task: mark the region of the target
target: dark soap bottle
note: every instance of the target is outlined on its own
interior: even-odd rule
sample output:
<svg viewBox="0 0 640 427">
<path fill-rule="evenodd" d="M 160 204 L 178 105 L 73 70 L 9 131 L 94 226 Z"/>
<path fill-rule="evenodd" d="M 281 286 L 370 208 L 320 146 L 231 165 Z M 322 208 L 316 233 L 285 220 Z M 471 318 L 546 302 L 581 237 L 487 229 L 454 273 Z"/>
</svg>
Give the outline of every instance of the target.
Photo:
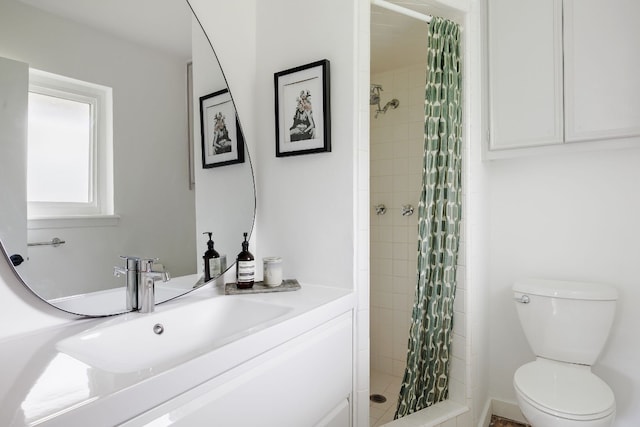
<svg viewBox="0 0 640 427">
<path fill-rule="evenodd" d="M 249 243 L 247 240 L 248 233 L 244 232 L 244 240 L 242 244 L 242 250 L 238 255 L 236 261 L 236 284 L 238 289 L 248 289 L 253 287 L 255 275 L 255 259 L 248 249 Z"/>
<path fill-rule="evenodd" d="M 217 277 L 221 274 L 221 269 L 220 256 L 218 252 L 214 248 L 214 243 L 212 240 L 212 232 L 204 232 L 203 234 L 209 234 L 209 240 L 207 243 L 208 248 L 205 252 L 203 257 L 204 263 L 204 281 L 206 282 L 211 280 Z"/>
</svg>

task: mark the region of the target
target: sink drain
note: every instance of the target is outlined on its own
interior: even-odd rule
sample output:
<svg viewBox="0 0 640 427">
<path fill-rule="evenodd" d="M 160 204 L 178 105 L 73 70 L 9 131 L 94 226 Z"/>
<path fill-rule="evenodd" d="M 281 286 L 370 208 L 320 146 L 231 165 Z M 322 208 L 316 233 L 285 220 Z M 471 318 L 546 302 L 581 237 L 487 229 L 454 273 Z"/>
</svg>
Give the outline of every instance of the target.
<svg viewBox="0 0 640 427">
<path fill-rule="evenodd" d="M 375 403 L 383 403 L 387 401 L 386 397 L 380 394 L 371 394 L 370 396 L 370 400 Z"/>
<path fill-rule="evenodd" d="M 158 323 L 159 324 L 154 325 L 153 330 L 154 333 L 158 335 L 160 335 L 164 332 L 164 328 L 163 325 Z"/>
</svg>

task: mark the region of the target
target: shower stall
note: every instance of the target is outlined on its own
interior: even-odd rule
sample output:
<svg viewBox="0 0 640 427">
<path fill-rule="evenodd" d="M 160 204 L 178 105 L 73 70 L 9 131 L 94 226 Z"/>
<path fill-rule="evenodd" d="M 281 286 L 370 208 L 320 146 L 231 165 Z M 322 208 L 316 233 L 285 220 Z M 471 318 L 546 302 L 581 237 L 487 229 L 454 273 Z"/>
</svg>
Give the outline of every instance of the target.
<svg viewBox="0 0 640 427">
<path fill-rule="evenodd" d="M 370 342 L 371 389 L 372 400 L 386 398 L 386 403 L 372 403 L 370 415 L 372 426 L 390 421 L 398 399 L 398 393 L 406 365 L 409 331 L 416 284 L 418 227 L 417 208 L 420 197 L 424 149 L 425 85 L 427 69 L 427 24 L 421 20 L 399 14 L 395 11 L 377 7 L 378 1 L 374 1 L 371 10 L 370 143 Z M 465 402 L 466 343 L 465 336 L 465 253 L 461 248 L 458 265 L 458 285 L 454 308 L 453 355 L 451 362 L 449 398 L 461 404 Z M 429 13 L 428 1 L 424 1 L 423 13 Z M 464 248 L 464 230 L 459 247 Z"/>
</svg>

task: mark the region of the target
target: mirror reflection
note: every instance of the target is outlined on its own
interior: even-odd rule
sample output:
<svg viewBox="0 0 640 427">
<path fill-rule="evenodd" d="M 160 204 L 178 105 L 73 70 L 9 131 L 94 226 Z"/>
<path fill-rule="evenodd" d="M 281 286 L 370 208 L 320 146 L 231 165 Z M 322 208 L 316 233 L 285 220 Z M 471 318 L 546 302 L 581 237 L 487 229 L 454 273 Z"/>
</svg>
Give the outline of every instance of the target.
<svg viewBox="0 0 640 427">
<path fill-rule="evenodd" d="M 244 162 L 208 169 L 202 166 L 199 99 L 227 88 L 220 67 L 208 41 L 185 0 L 1 0 L 0 5 L 0 92 L 2 111 L 0 122 L 0 192 L 3 202 L 0 212 L 0 241 L 20 277 L 34 293 L 63 310 L 86 315 L 107 315 L 126 311 L 125 277 L 114 275 L 115 268 L 127 266 L 121 255 L 157 259 L 153 269 L 170 272 L 171 281 L 156 283 L 156 302 L 162 302 L 189 291 L 202 282 L 204 256 L 210 231 L 217 251 L 229 267 L 239 250 L 243 232 L 251 232 L 255 208 L 255 195 L 250 161 L 244 152 Z"/>
</svg>

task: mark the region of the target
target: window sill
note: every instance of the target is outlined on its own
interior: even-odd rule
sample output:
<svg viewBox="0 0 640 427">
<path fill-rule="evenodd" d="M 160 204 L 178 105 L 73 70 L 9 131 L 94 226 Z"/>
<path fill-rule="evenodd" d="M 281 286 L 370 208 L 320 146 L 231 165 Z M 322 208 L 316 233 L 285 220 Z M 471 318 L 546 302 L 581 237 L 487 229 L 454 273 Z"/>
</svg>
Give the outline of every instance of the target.
<svg viewBox="0 0 640 427">
<path fill-rule="evenodd" d="M 119 225 L 120 215 L 92 215 L 90 216 L 76 216 L 54 217 L 49 217 L 29 218 L 27 221 L 27 228 L 31 230 L 36 229 L 67 228 L 96 227 L 109 227 Z"/>
</svg>

